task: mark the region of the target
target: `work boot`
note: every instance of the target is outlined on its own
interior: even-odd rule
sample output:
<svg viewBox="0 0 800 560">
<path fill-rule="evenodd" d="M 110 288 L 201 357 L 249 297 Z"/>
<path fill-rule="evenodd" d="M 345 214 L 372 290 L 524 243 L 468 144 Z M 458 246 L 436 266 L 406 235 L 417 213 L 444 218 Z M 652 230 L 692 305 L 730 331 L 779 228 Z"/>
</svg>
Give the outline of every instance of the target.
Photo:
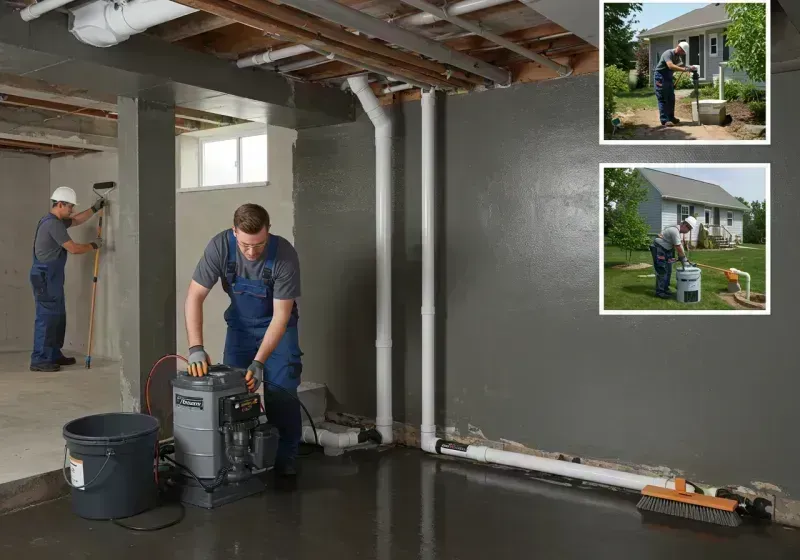
<svg viewBox="0 0 800 560">
<path fill-rule="evenodd" d="M 295 464 L 294 460 L 276 460 L 274 467 L 274 472 L 276 476 L 283 477 L 295 477 L 298 473 Z"/>
<path fill-rule="evenodd" d="M 60 366 L 68 366 L 75 365 L 77 360 L 73 357 L 62 356 L 62 357 L 56 360 L 56 364 Z"/>
<path fill-rule="evenodd" d="M 679 118 L 675 117 L 674 116 L 671 120 L 672 123 L 674 124 L 678 124 L 682 121 Z"/>
<path fill-rule="evenodd" d="M 664 123 L 663 122 L 663 126 L 667 127 L 671 127 L 675 126 L 673 122 L 669 121 L 668 121 Z"/>
<path fill-rule="evenodd" d="M 662 299 L 670 299 L 671 297 L 671 295 L 664 293 L 655 294 L 658 295 L 656 296 Z"/>
<path fill-rule="evenodd" d="M 61 370 L 60 366 L 56 363 L 40 363 L 36 364 L 30 364 L 30 371 L 37 372 L 57 372 Z"/>
</svg>

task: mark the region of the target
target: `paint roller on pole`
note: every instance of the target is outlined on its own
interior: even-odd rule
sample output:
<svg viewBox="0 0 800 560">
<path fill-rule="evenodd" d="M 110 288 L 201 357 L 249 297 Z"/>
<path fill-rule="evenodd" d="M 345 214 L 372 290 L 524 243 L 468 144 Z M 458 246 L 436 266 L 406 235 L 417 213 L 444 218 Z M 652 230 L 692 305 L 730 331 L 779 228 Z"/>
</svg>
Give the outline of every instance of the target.
<svg viewBox="0 0 800 560">
<path fill-rule="evenodd" d="M 85 361 L 85 366 L 87 369 L 91 368 L 91 361 L 93 342 L 93 336 L 94 320 L 100 257 L 100 247 L 95 252 L 92 293 L 89 330 L 87 354 Z M 92 188 L 95 194 L 100 198 L 105 200 L 105 206 L 108 205 L 107 195 L 116 188 L 117 184 L 112 181 L 108 182 L 95 183 Z M 103 214 L 104 208 L 98 210 L 99 218 L 97 229 L 97 237 L 101 239 L 102 235 Z"/>
</svg>

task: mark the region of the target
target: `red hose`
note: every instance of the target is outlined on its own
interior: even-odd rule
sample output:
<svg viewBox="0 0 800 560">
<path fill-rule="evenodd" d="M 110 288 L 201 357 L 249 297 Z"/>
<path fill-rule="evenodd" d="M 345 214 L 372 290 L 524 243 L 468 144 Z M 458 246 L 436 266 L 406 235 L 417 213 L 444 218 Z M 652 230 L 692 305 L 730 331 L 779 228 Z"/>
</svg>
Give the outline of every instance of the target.
<svg viewBox="0 0 800 560">
<path fill-rule="evenodd" d="M 149 392 L 151 380 L 154 373 L 157 367 L 163 362 L 168 359 L 173 358 L 181 360 L 187 364 L 189 363 L 187 359 L 180 355 L 174 354 L 169 354 L 171 355 L 166 355 L 159 359 L 153 366 L 150 371 L 147 379 L 145 392 L 146 406 L 147 414 L 152 416 Z"/>
</svg>

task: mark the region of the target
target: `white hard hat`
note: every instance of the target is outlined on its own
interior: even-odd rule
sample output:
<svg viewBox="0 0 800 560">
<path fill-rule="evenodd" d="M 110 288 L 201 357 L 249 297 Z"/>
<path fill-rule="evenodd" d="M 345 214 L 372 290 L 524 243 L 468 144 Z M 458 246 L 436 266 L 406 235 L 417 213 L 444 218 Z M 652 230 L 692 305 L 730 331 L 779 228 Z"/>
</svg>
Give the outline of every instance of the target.
<svg viewBox="0 0 800 560">
<path fill-rule="evenodd" d="M 686 53 L 690 52 L 689 51 L 689 45 L 686 41 L 682 41 L 677 45 Z"/>
<path fill-rule="evenodd" d="M 75 191 L 71 187 L 61 186 L 56 188 L 51 197 L 51 200 L 55 202 L 62 202 L 77 205 L 77 199 Z"/>
<path fill-rule="evenodd" d="M 687 224 L 694 230 L 697 225 L 697 221 L 693 216 L 689 216 L 683 221 Z"/>
</svg>

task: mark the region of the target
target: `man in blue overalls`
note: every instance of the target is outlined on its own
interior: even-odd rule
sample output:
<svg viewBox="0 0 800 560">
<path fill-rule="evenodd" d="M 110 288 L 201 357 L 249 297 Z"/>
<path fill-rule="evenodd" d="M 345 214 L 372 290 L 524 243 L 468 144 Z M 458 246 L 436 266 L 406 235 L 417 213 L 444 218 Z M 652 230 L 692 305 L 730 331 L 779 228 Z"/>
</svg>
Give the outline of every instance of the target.
<svg viewBox="0 0 800 560">
<path fill-rule="evenodd" d="M 667 227 L 655 238 L 650 248 L 656 275 L 655 296 L 664 299 L 670 299 L 673 293 L 669 288 L 672 274 L 672 265 L 678 259 L 684 267 L 688 264 L 688 260 L 684 250 L 681 235 L 692 232 L 696 227 L 698 221 L 692 216 L 688 216 L 681 224 Z M 678 255 L 676 259 L 676 250 Z"/>
<path fill-rule="evenodd" d="M 90 209 L 73 216 L 72 213 L 77 202 L 75 190 L 61 186 L 54 191 L 51 198 L 51 211 L 39 221 L 34 238 L 32 265 L 30 273 L 36 308 L 34 331 L 34 342 L 30 366 L 30 371 L 51 372 L 59 371 L 61 366 L 76 364 L 75 358 L 65 356 L 62 352 L 66 326 L 66 313 L 64 287 L 67 254 L 83 254 L 97 249 L 103 244 L 100 238 L 88 245 L 73 242 L 66 229 L 82 224 L 105 205 L 104 199 L 99 199 Z"/>
<path fill-rule="evenodd" d="M 185 319 L 190 350 L 189 371 L 192 376 L 206 375 L 211 361 L 203 346 L 203 303 L 219 278 L 231 302 L 224 316 L 227 324 L 223 364 L 245 370 L 248 389 L 255 392 L 265 379 L 266 369 L 265 412 L 270 422 L 279 430 L 280 438 L 275 465 L 275 473 L 290 476 L 296 474 L 295 461 L 302 432 L 302 423 L 299 402 L 287 394 L 296 396 L 302 370 L 301 353 L 298 340 L 298 313 L 295 299 L 300 296 L 300 267 L 296 251 L 286 239 L 269 233 L 270 225 L 268 212 L 257 204 L 244 204 L 234 212 L 233 227 L 217 234 L 208 244 L 194 272 L 185 303 Z"/>
<path fill-rule="evenodd" d="M 674 71 L 681 71 L 692 72 L 693 68 L 684 65 L 681 57 L 686 56 L 690 45 L 682 40 L 676 48 L 666 50 L 662 55 L 654 70 L 654 82 L 655 92 L 658 103 L 660 121 L 662 125 L 670 127 L 681 122 L 675 116 L 675 97 L 673 75 Z"/>
</svg>

